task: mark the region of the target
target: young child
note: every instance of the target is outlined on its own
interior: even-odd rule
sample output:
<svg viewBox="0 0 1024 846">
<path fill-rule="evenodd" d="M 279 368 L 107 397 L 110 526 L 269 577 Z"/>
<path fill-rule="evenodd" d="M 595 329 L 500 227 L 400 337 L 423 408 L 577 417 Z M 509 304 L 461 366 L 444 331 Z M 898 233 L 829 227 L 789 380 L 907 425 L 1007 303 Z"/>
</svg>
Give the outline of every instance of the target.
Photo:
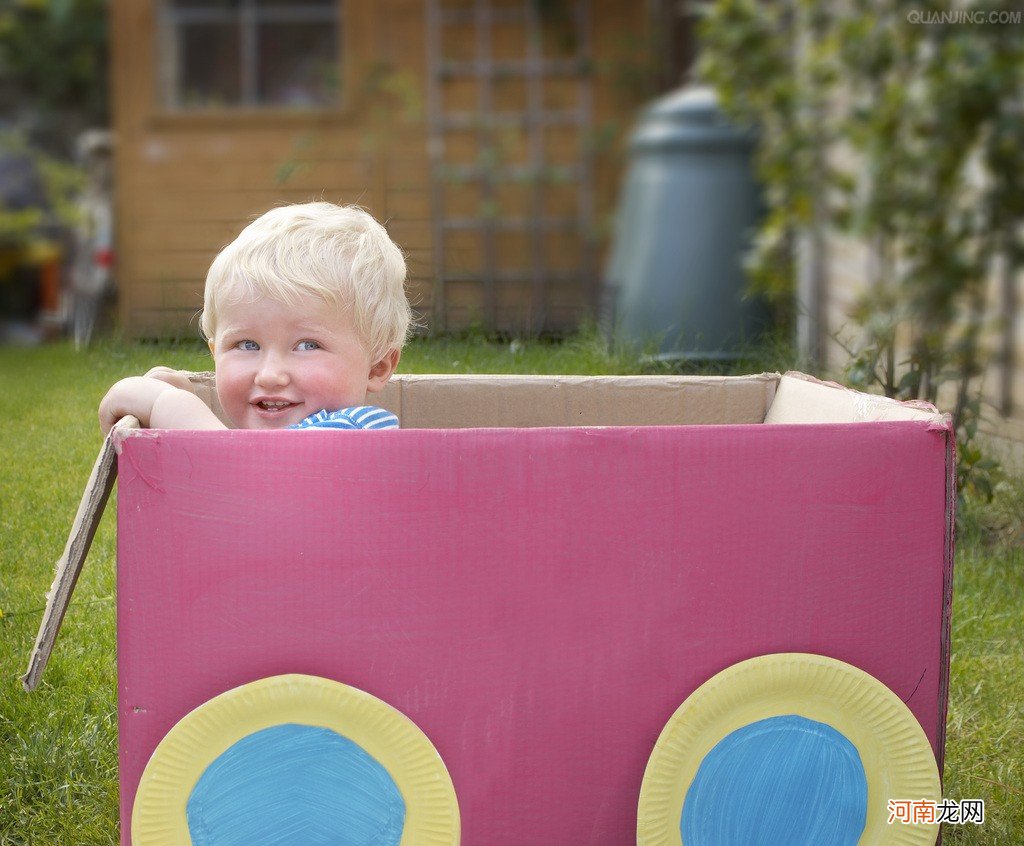
<svg viewBox="0 0 1024 846">
<path fill-rule="evenodd" d="M 361 209 L 320 202 L 274 208 L 249 225 L 216 257 L 207 275 L 201 326 L 215 361 L 217 397 L 234 428 L 271 429 L 319 427 L 340 428 L 398 428 L 398 419 L 385 410 L 366 405 L 367 394 L 381 392 L 395 370 L 411 323 L 411 310 L 404 292 L 406 268 L 402 253 L 379 223 Z M 155 368 L 145 376 L 122 379 L 109 390 L 99 406 L 100 427 L 105 434 L 121 416 L 134 415 L 146 428 L 221 429 L 226 427 L 190 389 L 186 376 L 168 368 Z"/>
</svg>

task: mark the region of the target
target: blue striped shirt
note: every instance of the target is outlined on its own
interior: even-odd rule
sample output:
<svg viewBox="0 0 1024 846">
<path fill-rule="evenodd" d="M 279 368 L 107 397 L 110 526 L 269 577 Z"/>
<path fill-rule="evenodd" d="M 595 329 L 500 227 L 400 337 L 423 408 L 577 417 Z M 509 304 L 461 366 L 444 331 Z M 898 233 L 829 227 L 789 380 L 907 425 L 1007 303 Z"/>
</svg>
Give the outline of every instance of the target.
<svg viewBox="0 0 1024 846">
<path fill-rule="evenodd" d="M 359 406 L 349 407 L 334 411 L 323 410 L 307 417 L 297 424 L 287 427 L 291 429 L 301 429 L 318 428 L 355 430 L 360 429 L 399 429 L 398 417 L 383 408 L 368 406 Z"/>
</svg>

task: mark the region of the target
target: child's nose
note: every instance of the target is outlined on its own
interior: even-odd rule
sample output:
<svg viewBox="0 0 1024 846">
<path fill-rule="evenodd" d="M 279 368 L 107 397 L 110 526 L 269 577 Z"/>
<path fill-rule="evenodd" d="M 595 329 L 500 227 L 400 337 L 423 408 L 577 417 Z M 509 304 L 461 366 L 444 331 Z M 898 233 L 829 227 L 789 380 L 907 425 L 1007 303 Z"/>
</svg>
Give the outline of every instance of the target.
<svg viewBox="0 0 1024 846">
<path fill-rule="evenodd" d="M 286 385 L 290 380 L 285 364 L 280 357 L 273 354 L 269 354 L 262 357 L 255 378 L 256 384 L 265 387 Z"/>
</svg>

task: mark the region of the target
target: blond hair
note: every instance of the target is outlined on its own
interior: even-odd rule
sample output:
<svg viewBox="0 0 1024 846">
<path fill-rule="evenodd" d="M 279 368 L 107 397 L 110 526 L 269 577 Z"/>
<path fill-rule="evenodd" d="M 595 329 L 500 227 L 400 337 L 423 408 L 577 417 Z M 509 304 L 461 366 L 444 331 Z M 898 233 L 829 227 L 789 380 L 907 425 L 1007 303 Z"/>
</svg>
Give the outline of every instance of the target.
<svg viewBox="0 0 1024 846">
<path fill-rule="evenodd" d="M 205 337 L 214 338 L 220 307 L 264 296 L 291 306 L 302 296 L 315 296 L 341 308 L 351 308 L 354 324 L 373 361 L 378 361 L 391 350 L 403 348 L 413 317 L 404 289 L 406 266 L 403 254 L 384 229 L 372 216 L 358 207 L 318 202 L 277 207 L 267 212 L 246 227 L 215 259 L 207 274 L 201 325 Z"/>
</svg>

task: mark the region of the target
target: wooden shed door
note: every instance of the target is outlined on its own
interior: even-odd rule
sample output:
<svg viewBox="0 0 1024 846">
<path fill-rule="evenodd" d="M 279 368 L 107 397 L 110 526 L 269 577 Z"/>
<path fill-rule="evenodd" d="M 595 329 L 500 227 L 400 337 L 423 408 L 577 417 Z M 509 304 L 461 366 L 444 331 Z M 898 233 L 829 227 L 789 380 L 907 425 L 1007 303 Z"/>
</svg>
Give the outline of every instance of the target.
<svg viewBox="0 0 1024 846">
<path fill-rule="evenodd" d="M 544 3 L 527 0 L 428 0 L 428 77 L 435 289 L 433 322 L 438 330 L 472 327 L 528 334 L 571 329 L 596 306 L 597 286 L 591 139 L 592 113 L 591 0 Z"/>
</svg>

